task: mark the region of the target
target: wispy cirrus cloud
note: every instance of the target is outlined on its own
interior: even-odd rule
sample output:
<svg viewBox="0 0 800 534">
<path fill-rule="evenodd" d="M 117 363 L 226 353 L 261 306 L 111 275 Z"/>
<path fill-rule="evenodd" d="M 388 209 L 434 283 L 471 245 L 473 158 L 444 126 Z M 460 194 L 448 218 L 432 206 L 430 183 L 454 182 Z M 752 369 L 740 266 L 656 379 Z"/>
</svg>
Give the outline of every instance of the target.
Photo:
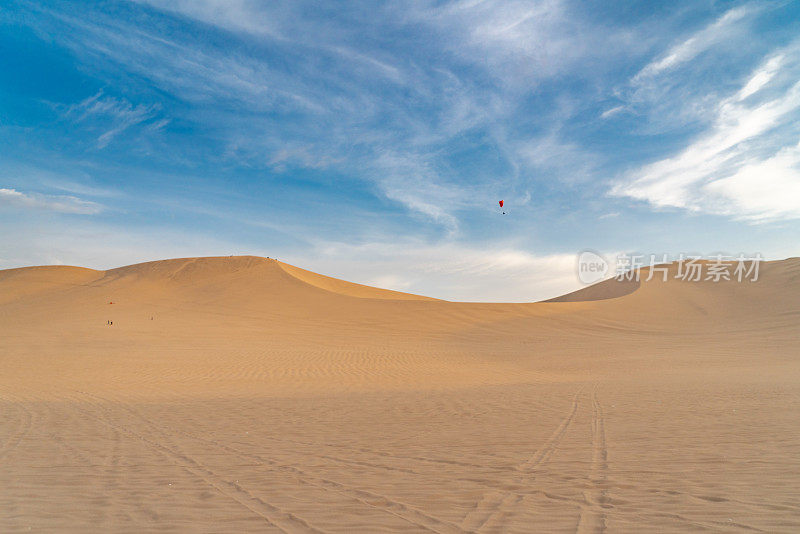
<svg viewBox="0 0 800 534">
<path fill-rule="evenodd" d="M 734 93 L 723 99 L 707 111 L 710 127 L 676 155 L 662 159 L 631 171 L 613 187 L 612 194 L 646 201 L 657 207 L 676 207 L 698 212 L 706 212 L 754 221 L 799 218 L 800 212 L 796 200 L 800 185 L 800 162 L 797 145 L 800 140 L 800 81 L 800 43 L 796 42 L 764 59 Z"/>
<path fill-rule="evenodd" d="M 90 215 L 100 213 L 103 209 L 102 205 L 73 196 L 67 195 L 48 195 L 37 193 L 29 193 L 23 192 L 10 188 L 0 188 L 0 206 L 4 205 L 18 208 L 53 211 L 62 213 Z"/>
<path fill-rule="evenodd" d="M 616 104 L 599 114 L 604 120 L 632 114 L 639 117 L 637 128 L 642 133 L 663 133 L 707 123 L 710 116 L 708 110 L 725 97 L 719 90 L 736 81 L 733 77 L 741 74 L 741 70 L 751 64 L 754 52 L 762 44 L 755 40 L 751 30 L 765 10 L 762 4 L 750 3 L 735 7 L 717 16 L 689 35 L 682 35 L 677 41 L 668 45 L 664 51 L 658 52 L 621 86 L 615 89 Z"/>
<path fill-rule="evenodd" d="M 403 3 L 356 0 L 331 6 L 310 1 L 262 2 L 255 0 L 149 0 L 75 4 L 66 0 L 13 0 L 0 13 L 9 57 L 25 58 L 6 77 L 20 87 L 4 94 L 0 132 L 0 170 L 8 188 L 26 197 L 3 200 L 5 223 L 85 226 L 86 235 L 73 245 L 90 249 L 95 235 L 118 235 L 119 251 L 128 247 L 119 230 L 128 226 L 173 236 L 175 250 L 191 255 L 184 238 L 198 233 L 196 254 L 245 251 L 294 257 L 303 266 L 366 282 L 383 280 L 399 288 L 451 298 L 513 299 L 515 288 L 529 288 L 533 298 L 554 272 L 539 269 L 539 259 L 584 248 L 669 247 L 678 239 L 697 249 L 707 248 L 703 239 L 741 240 L 745 226 L 732 219 L 782 222 L 769 228 L 779 241 L 800 223 L 784 222 L 792 217 L 799 121 L 791 90 L 798 77 L 797 52 L 789 46 L 797 10 L 787 3 L 737 2 L 735 7 L 684 0 L 658 4 L 580 3 L 570 0 L 419 0 Z M 104 217 L 58 216 L 31 205 L 65 195 L 104 202 Z M 699 219 L 684 213 L 712 213 L 714 232 L 696 232 Z M 52 177 L 15 171 L 12 162 L 54 170 Z M 312 242 L 343 243 L 341 254 L 322 255 Z M 150 258 L 149 240 L 143 235 L 129 255 Z M 67 239 L 32 240 L 44 251 Z M 505 217 L 496 207 L 501 197 L 510 209 Z M 53 84 L 35 95 L 41 79 Z M 397 246 L 361 247 L 366 241 Z M 631 225 L 652 230 L 629 233 Z M 671 223 L 669 236 L 659 229 Z"/>
<path fill-rule="evenodd" d="M 273 37 L 283 37 L 283 32 L 275 17 L 267 16 L 259 7 L 259 3 L 248 0 L 175 0 L 171 1 L 157 0 L 133 0 L 137 2 L 190 17 L 208 24 L 223 27 L 232 31 L 243 31 L 259 35 L 267 35 Z"/>
<path fill-rule="evenodd" d="M 78 19 L 57 12 L 55 19 L 79 30 L 72 35 L 68 44 L 79 54 L 89 54 L 117 64 L 122 63 L 174 96 L 198 106 L 215 105 L 228 111 L 191 119 L 220 122 L 216 133 L 227 145 L 216 157 L 247 166 L 265 166 L 280 172 L 292 167 L 339 170 L 377 184 L 376 191 L 406 207 L 409 211 L 429 217 L 451 231 L 458 225 L 455 216 L 425 201 L 412 189 L 443 190 L 445 180 L 430 166 L 422 167 L 420 154 L 438 150 L 449 138 L 477 124 L 477 107 L 468 101 L 457 77 L 445 69 L 396 66 L 392 52 L 358 51 L 348 44 L 355 36 L 353 27 L 344 34 L 328 29 L 329 23 L 321 24 L 318 31 L 309 32 L 311 39 L 286 38 L 278 26 L 296 24 L 291 17 L 275 16 L 275 31 L 262 32 L 249 23 L 273 12 L 245 1 L 233 4 L 208 2 L 167 5 L 149 2 L 156 7 L 229 30 L 250 33 L 283 50 L 295 60 L 290 68 L 234 49 L 216 49 L 179 32 L 168 36 L 144 29 L 127 27 L 123 21 Z M 69 110 L 76 121 L 104 115 L 117 118 L 115 124 L 97 139 L 102 147 L 122 131 L 155 118 L 158 106 L 137 106 L 99 93 Z M 401 175 L 419 186 L 400 192 Z M 397 162 L 407 162 L 399 168 L 386 169 L 388 153 Z M 385 98 L 400 91 L 411 93 L 398 101 Z M 403 105 L 406 97 L 422 104 L 421 108 Z M 210 16 L 223 8 L 230 11 L 226 17 Z M 316 23 L 313 18 L 304 22 L 312 28 Z"/>
<path fill-rule="evenodd" d="M 600 117 L 603 119 L 606 119 L 614 116 L 625 110 L 625 105 L 618 105 L 607 109 L 601 113 Z"/>
<path fill-rule="evenodd" d="M 156 118 L 160 108 L 159 104 L 145 105 L 141 104 L 135 105 L 126 99 L 109 96 L 102 90 L 78 103 L 68 107 L 63 116 L 79 125 L 86 125 L 94 129 L 103 131 L 97 136 L 97 148 L 104 148 L 116 137 L 128 129 Z M 162 128 L 168 123 L 168 119 L 161 119 L 150 124 L 151 128 L 156 130 Z"/>
<path fill-rule="evenodd" d="M 729 10 L 704 28 L 691 36 L 670 48 L 664 53 L 641 69 L 632 79 L 633 84 L 641 84 L 674 68 L 693 59 L 702 53 L 712 48 L 727 39 L 731 38 L 732 34 L 740 31 L 739 24 L 749 16 L 758 11 L 752 6 L 741 6 Z"/>
<path fill-rule="evenodd" d="M 426 199 L 431 192 L 452 199 L 468 196 L 455 192 L 464 180 L 475 190 L 491 191 L 501 179 L 525 191 L 530 174 L 518 172 L 532 161 L 517 149 L 521 139 L 530 139 L 529 147 L 544 137 L 540 130 L 533 136 L 515 131 L 517 118 L 526 112 L 528 93 L 541 81 L 562 75 L 597 53 L 590 41 L 622 43 L 621 33 L 591 28 L 587 21 L 578 21 L 568 3 L 560 0 L 502 3 L 451 2 L 445 5 L 424 1 L 402 9 L 390 4 L 374 7 L 358 4 L 334 14 L 315 14 L 294 6 L 240 1 L 165 2 L 149 0 L 140 4 L 178 19 L 159 28 L 145 28 L 99 14 L 79 18 L 59 12 L 49 13 L 58 23 L 72 29 L 65 43 L 79 56 L 112 69 L 121 64 L 165 92 L 200 109 L 187 119 L 212 125 L 214 137 L 225 143 L 223 149 L 206 157 L 227 164 L 266 167 L 281 173 L 293 167 L 334 170 L 375 185 L 372 190 L 454 235 L 460 224 L 457 201 L 439 205 Z M 156 107 L 107 102 L 120 116 L 118 122 L 97 138 L 101 147 L 120 134 L 142 122 L 156 123 Z M 501 153 L 495 169 L 478 171 L 452 164 L 452 153 L 469 149 L 470 135 L 487 141 L 489 151 Z M 185 29 L 187 19 L 227 32 L 226 46 L 211 46 Z M 576 31 L 587 38 L 579 47 L 564 36 Z M 529 115 L 538 122 L 550 125 L 558 107 L 547 116 Z M 254 52 L 280 53 L 281 62 Z M 399 168 L 387 168 L 387 159 L 403 163 Z M 419 40 L 419 28 L 423 28 L 432 39 Z"/>
<path fill-rule="evenodd" d="M 517 152 L 521 161 L 531 168 L 541 171 L 550 171 L 560 177 L 562 182 L 569 184 L 591 181 L 595 174 L 594 169 L 597 164 L 598 156 L 574 143 L 566 141 L 556 132 L 551 132 L 546 135 L 517 144 Z"/>
<path fill-rule="evenodd" d="M 459 0 L 451 2 L 424 1 L 415 3 L 411 9 L 397 8 L 406 19 L 433 29 L 441 41 L 441 46 L 455 57 L 490 77 L 491 83 L 502 89 L 506 97 L 523 95 L 544 82 L 581 69 L 584 76 L 605 69 L 617 58 L 628 54 L 624 49 L 636 43 L 635 32 L 623 27 L 605 27 L 584 17 L 580 8 L 566 0 Z M 605 61 L 595 61 L 601 49 Z"/>
<path fill-rule="evenodd" d="M 779 73 L 781 68 L 785 62 L 786 57 L 781 52 L 768 59 L 750 78 L 737 95 L 736 100 L 741 101 L 756 93 L 760 90 L 767 84 Z"/>
</svg>

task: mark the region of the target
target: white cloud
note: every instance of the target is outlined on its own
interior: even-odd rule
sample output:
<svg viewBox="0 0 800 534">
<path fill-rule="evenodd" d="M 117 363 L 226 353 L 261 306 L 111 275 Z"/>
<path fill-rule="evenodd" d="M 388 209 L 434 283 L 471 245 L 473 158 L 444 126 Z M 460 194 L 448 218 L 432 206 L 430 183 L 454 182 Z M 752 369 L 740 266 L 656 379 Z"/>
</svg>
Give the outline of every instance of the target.
<svg viewBox="0 0 800 534">
<path fill-rule="evenodd" d="M 634 84 L 644 80 L 661 74 L 691 60 L 700 54 L 728 38 L 736 29 L 737 23 L 753 12 L 752 8 L 745 6 L 731 9 L 709 25 L 682 42 L 674 46 L 659 58 L 646 65 L 633 79 Z"/>
<path fill-rule="evenodd" d="M 68 108 L 64 115 L 78 123 L 84 123 L 93 122 L 95 126 L 104 130 L 97 138 L 97 148 L 104 148 L 119 134 L 136 125 L 150 120 L 156 117 L 160 108 L 157 104 L 146 106 L 142 104 L 134 105 L 126 99 L 107 96 L 102 90 L 94 95 Z M 169 122 L 162 119 L 152 125 L 155 130 L 162 128 Z"/>
<path fill-rule="evenodd" d="M 176 231 L 165 227 L 136 229 L 126 226 L 111 226 L 93 219 L 85 219 L 72 222 L 68 225 L 41 221 L 33 226 L 27 221 L 14 222 L 10 231 L 0 233 L 0 269 L 37 265 L 64 264 L 99 269 L 109 269 L 136 263 L 180 257 L 211 256 L 251 253 L 246 249 L 240 249 L 237 245 L 193 232 Z"/>
<path fill-rule="evenodd" d="M 459 231 L 458 211 L 474 190 L 490 190 L 501 180 L 508 187 L 524 191 L 530 187 L 531 173 L 519 173 L 520 166 L 543 164 L 554 174 L 565 172 L 569 180 L 586 175 L 586 159 L 577 146 L 562 141 L 559 156 L 547 155 L 531 143 L 519 150 L 521 137 L 514 129 L 526 113 L 525 127 L 556 123 L 574 110 L 562 102 L 546 113 L 526 114 L 533 82 L 561 74 L 601 48 L 590 43 L 604 42 L 603 54 L 612 54 L 609 43 L 617 41 L 617 32 L 576 21 L 563 0 L 434 3 L 425 1 L 399 8 L 391 3 L 364 17 L 365 28 L 359 23 L 360 6 L 323 20 L 313 12 L 285 5 L 245 1 L 202 0 L 198 2 L 146 0 L 146 5 L 234 32 L 253 47 L 217 46 L 189 32 L 194 27 L 182 24 L 169 34 L 158 27 L 143 27 L 97 15 L 79 18 L 57 13 L 53 14 L 67 28 L 59 33 L 76 55 L 95 65 L 106 62 L 115 69 L 120 64 L 155 87 L 195 106 L 190 122 L 212 128 L 223 149 L 206 157 L 217 163 L 270 167 L 279 171 L 291 166 L 331 169 L 374 185 L 372 190 L 441 226 L 451 236 Z M 481 144 L 498 153 L 492 172 L 465 173 L 448 162 L 452 145 L 466 144 L 481 135 Z M 128 112 L 129 120 L 121 118 L 97 138 L 102 147 L 142 118 L 156 125 L 159 119 L 142 116 L 157 109 L 112 102 L 101 93 L 83 107 Z M 405 32 L 411 22 L 427 37 L 381 41 L 380 29 Z M 284 60 L 272 61 L 258 50 L 266 44 Z M 579 43 L 569 36 L 583 35 Z"/>
<path fill-rule="evenodd" d="M 737 100 L 743 100 L 756 93 L 766 85 L 778 72 L 784 61 L 785 57 L 782 53 L 771 58 L 754 73 L 743 88 L 738 92 Z"/>
<path fill-rule="evenodd" d="M 26 193 L 8 188 L 0 188 L 0 206 L 4 205 L 32 209 L 53 211 L 57 212 L 75 214 L 95 214 L 101 212 L 103 207 L 99 204 L 72 196 L 64 195 L 46 195 L 35 193 Z"/>
<path fill-rule="evenodd" d="M 408 292 L 411 287 L 412 283 L 401 276 L 395 275 L 380 275 L 364 281 L 364 284 L 370 286 L 398 291 Z"/>
<path fill-rule="evenodd" d="M 492 82 L 511 94 L 504 97 L 528 95 L 534 85 L 578 67 L 584 74 L 599 66 L 599 62 L 587 61 L 602 50 L 605 59 L 621 53 L 628 38 L 625 30 L 599 27 L 586 20 L 564 0 L 459 0 L 445 3 L 430 1 L 417 2 L 410 10 L 404 5 L 397 15 L 433 29 L 433 34 L 441 39 L 441 46 L 464 62 L 487 73 Z"/>
<path fill-rule="evenodd" d="M 557 296 L 582 287 L 575 272 L 576 254 L 533 255 L 511 246 L 481 246 L 449 243 L 434 244 L 413 240 L 382 241 L 358 245 L 332 242 L 319 243 L 304 252 L 284 252 L 279 249 L 260 249 L 190 231 L 181 232 L 165 228 L 135 229 L 99 224 L 87 220 L 66 226 L 61 224 L 39 224 L 34 228 L 24 222 L 0 234 L 0 269 L 32 265 L 63 264 L 105 269 L 146 261 L 183 257 L 251 254 L 272 257 L 323 274 L 358 283 L 456 301 L 511 302 L 532 302 Z"/>
<path fill-rule="evenodd" d="M 752 3 L 731 9 L 699 30 L 668 48 L 649 62 L 624 84 L 615 89 L 614 96 L 624 101 L 625 108 L 636 120 L 635 127 L 637 132 L 645 134 L 674 134 L 684 129 L 694 129 L 713 120 L 713 110 L 722 97 L 720 90 L 725 92 L 741 73 L 741 68 L 750 68 L 755 55 L 763 52 L 766 36 L 752 31 L 755 22 L 763 10 L 759 5 Z"/>
<path fill-rule="evenodd" d="M 554 297 L 582 287 L 575 273 L 576 254 L 534 255 L 510 246 L 480 246 L 451 243 L 432 244 L 423 242 L 403 240 L 395 242 L 379 242 L 357 245 L 342 243 L 319 243 L 310 254 L 298 254 L 280 259 L 307 269 L 355 282 L 445 299 L 493 302 L 530 302 Z"/>
<path fill-rule="evenodd" d="M 706 184 L 703 188 L 706 195 L 726 201 L 720 202 L 719 211 L 732 215 L 756 221 L 780 219 L 800 218 L 800 143 L 796 146 L 782 149 L 774 156 L 761 160 L 757 160 L 744 164 L 733 175 Z"/>
<path fill-rule="evenodd" d="M 267 165 L 279 171 L 292 165 L 310 168 L 334 168 L 377 185 L 375 190 L 444 226 L 451 234 L 459 226 L 451 209 L 431 200 L 434 195 L 452 200 L 455 194 L 429 156 L 451 137 L 488 120 L 486 107 L 478 96 L 448 69 L 408 66 L 409 73 L 392 64 L 392 51 L 384 52 L 385 58 L 377 57 L 370 48 L 355 50 L 348 46 L 352 30 L 319 26 L 313 17 L 291 22 L 268 6 L 247 2 L 227 3 L 209 1 L 171 5 L 158 2 L 148 3 L 233 31 L 251 32 L 250 22 L 274 16 L 282 24 L 305 24 L 303 34 L 310 36 L 283 51 L 293 62 L 290 70 L 257 56 L 221 50 L 175 36 L 167 37 L 110 20 L 99 23 L 59 15 L 60 19 L 76 29 L 71 46 L 80 54 L 92 53 L 122 63 L 170 93 L 208 109 L 219 109 L 221 103 L 238 102 L 248 113 L 232 113 L 210 118 L 221 123 L 219 134 L 227 145 L 217 156 L 243 165 Z M 136 123 L 152 119 L 157 108 L 138 106 L 99 93 L 69 111 L 78 122 L 88 115 L 117 115 L 119 120 L 98 139 L 100 146 Z M 408 83 L 414 102 L 424 104 L 424 112 L 385 97 L 386 85 Z M 322 58 L 333 61 L 329 68 L 320 69 L 318 63 Z M 218 12 L 230 7 L 231 13 L 217 17 Z M 291 113 L 291 120 L 285 121 L 284 113 Z M 210 120 L 205 116 L 193 120 Z"/>
<path fill-rule="evenodd" d="M 599 216 L 598 218 L 601 219 L 606 219 L 619 217 L 622 214 L 619 212 L 610 212 Z"/>
<path fill-rule="evenodd" d="M 105 186 L 101 186 L 99 181 L 86 171 L 76 167 L 73 163 L 59 157 L 55 157 L 48 161 L 35 164 L 21 163 L 12 159 L 4 160 L 0 172 L 0 182 L 6 182 L 9 189 L 19 188 L 23 183 L 25 189 L 48 190 L 55 190 L 78 197 L 118 197 L 120 192 Z M 44 163 L 48 164 L 47 168 L 40 165 Z"/>
<path fill-rule="evenodd" d="M 158 0 L 134 0 L 141 3 L 148 4 L 159 9 L 176 13 L 213 25 L 219 26 L 234 31 L 241 31 L 261 35 L 280 36 L 282 32 L 277 27 L 274 18 L 266 16 L 263 12 L 258 9 L 259 3 L 247 0 L 172 0 L 168 1 Z"/>
<path fill-rule="evenodd" d="M 378 186 L 385 197 L 401 204 L 408 210 L 425 216 L 441 224 L 451 236 L 457 232 L 459 224 L 455 212 L 467 205 L 467 201 L 472 195 L 471 187 L 464 184 L 449 184 L 442 180 L 427 159 L 417 154 L 386 150 L 372 162 L 372 172 L 376 177 Z"/>
<path fill-rule="evenodd" d="M 625 105 L 619 105 L 608 109 L 601 113 L 601 119 L 606 119 L 618 114 L 625 109 Z"/>
<path fill-rule="evenodd" d="M 799 217 L 800 210 L 792 208 L 787 201 L 797 189 L 798 174 L 795 145 L 800 135 L 795 127 L 800 119 L 800 82 L 796 82 L 800 69 L 797 46 L 793 45 L 781 53 L 770 56 L 750 75 L 739 91 L 717 103 L 709 115 L 710 128 L 676 155 L 644 166 L 629 173 L 613 187 L 612 194 L 646 201 L 657 207 L 676 207 L 758 221 Z"/>
<path fill-rule="evenodd" d="M 598 162 L 598 157 L 594 154 L 579 146 L 564 140 L 558 132 L 551 132 L 544 136 L 536 138 L 517 144 L 516 156 L 523 165 L 534 171 L 545 171 L 555 174 L 563 184 L 585 183 L 592 180 L 595 176 L 594 170 Z"/>
</svg>

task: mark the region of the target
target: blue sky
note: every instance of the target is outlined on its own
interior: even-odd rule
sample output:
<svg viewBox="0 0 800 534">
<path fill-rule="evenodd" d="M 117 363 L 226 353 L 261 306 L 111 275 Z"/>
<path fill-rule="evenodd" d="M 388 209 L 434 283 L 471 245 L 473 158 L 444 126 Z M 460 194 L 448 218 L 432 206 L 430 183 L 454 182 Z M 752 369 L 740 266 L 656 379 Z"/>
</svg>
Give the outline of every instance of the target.
<svg viewBox="0 0 800 534">
<path fill-rule="evenodd" d="M 800 254 L 800 5 L 796 2 L 582 2 L 562 1 L 350 2 L 320 7 L 318 3 L 223 0 L 72 3 L 9 1 L 0 12 L 0 268 L 57 263 L 106 268 L 147 260 L 199 255 L 252 254 L 275 257 L 331 276 L 449 299 L 523 301 L 549 297 L 576 288 L 575 257 L 582 250 L 668 254 L 760 253 L 772 260 Z M 497 200 L 505 199 L 508 215 L 499 214 Z"/>
</svg>

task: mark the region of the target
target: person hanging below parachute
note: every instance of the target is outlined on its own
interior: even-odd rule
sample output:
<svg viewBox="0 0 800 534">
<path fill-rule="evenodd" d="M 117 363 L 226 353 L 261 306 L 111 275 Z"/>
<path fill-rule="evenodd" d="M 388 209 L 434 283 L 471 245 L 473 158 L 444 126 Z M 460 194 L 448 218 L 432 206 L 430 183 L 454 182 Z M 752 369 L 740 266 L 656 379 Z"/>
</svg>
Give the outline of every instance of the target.
<svg viewBox="0 0 800 534">
<path fill-rule="evenodd" d="M 507 213 L 503 210 L 504 206 L 504 200 L 499 200 L 499 205 L 502 211 L 502 214 L 504 215 Z"/>
</svg>

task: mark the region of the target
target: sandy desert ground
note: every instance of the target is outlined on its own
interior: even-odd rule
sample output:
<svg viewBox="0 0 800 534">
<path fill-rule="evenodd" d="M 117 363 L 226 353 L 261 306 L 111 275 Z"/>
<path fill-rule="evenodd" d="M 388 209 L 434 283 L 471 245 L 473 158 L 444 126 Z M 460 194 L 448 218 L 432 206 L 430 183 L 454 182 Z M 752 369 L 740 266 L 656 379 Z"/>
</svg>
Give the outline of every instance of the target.
<svg viewBox="0 0 800 534">
<path fill-rule="evenodd" d="M 71 267 L 37 267 L 0 271 L 0 532 L 633 532 L 738 531 L 800 532 L 800 258 L 764 263 L 757 282 L 607 282 L 553 302 L 522 304 L 453 303 L 345 283 L 262 257 L 172 259 L 103 271 Z"/>
</svg>

